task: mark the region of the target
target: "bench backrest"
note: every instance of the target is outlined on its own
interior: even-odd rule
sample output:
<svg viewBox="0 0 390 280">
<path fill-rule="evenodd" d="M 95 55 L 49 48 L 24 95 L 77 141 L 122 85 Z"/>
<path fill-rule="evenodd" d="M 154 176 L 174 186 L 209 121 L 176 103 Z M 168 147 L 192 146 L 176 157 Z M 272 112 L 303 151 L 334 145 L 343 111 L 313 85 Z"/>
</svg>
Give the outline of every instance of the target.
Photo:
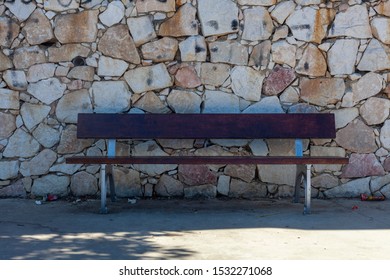
<svg viewBox="0 0 390 280">
<path fill-rule="evenodd" d="M 216 139 L 251 139 L 274 138 L 290 138 L 294 139 L 315 138 L 335 138 L 336 135 L 334 115 L 327 113 L 318 113 L 314 114 L 78 114 L 78 127 L 77 134 L 78 138 L 129 139 Z"/>
</svg>

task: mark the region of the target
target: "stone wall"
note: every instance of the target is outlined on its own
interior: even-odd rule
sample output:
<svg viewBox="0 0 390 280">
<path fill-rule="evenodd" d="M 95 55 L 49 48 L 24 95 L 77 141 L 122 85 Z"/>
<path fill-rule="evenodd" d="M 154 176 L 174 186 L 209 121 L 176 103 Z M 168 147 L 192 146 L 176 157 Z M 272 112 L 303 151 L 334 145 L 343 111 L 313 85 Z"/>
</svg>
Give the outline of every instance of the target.
<svg viewBox="0 0 390 280">
<path fill-rule="evenodd" d="M 285 113 L 308 112 L 332 112 L 336 115 L 337 139 L 305 141 L 305 154 L 350 156 L 350 164 L 346 166 L 313 166 L 314 197 L 354 197 L 362 193 L 390 195 L 390 123 L 389 116 L 390 74 L 390 2 L 353 0 L 345 1 L 303 0 L 287 1 L 265 0 L 132 0 L 114 1 L 90 0 L 7 0 L 0 3 L 0 196 L 43 196 L 49 193 L 64 196 L 87 196 L 99 194 L 99 166 L 65 165 L 65 158 L 74 155 L 103 155 L 107 152 L 105 140 L 76 140 L 77 112 L 142 113 L 209 113 L 218 112 L 241 113 L 270 112 Z M 176 196 L 183 197 L 214 196 L 244 197 L 283 197 L 292 195 L 296 166 L 158 166 L 115 166 L 114 171 L 118 186 L 118 195 L 124 197 Z M 151 140 L 145 141 L 120 141 L 116 151 L 121 155 L 164 155 L 180 153 L 202 155 L 252 154 L 257 155 L 285 155 L 294 153 L 294 142 L 289 140 Z"/>
</svg>

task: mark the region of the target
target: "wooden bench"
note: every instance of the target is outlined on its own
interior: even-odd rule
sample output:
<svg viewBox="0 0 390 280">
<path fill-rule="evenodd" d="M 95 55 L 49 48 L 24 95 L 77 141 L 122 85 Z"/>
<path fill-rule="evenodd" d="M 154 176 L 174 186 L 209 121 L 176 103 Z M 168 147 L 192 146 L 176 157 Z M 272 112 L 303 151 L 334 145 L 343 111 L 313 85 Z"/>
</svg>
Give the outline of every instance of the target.
<svg viewBox="0 0 390 280">
<path fill-rule="evenodd" d="M 335 138 L 336 133 L 334 115 L 326 113 L 319 114 L 82 114 L 78 114 L 77 138 L 108 139 L 107 156 L 75 156 L 67 158 L 66 162 L 70 164 L 101 164 L 100 182 L 101 198 L 101 212 L 106 213 L 107 182 L 110 184 L 111 198 L 115 198 L 115 188 L 111 165 L 116 164 L 249 164 L 287 164 L 298 165 L 296 179 L 294 201 L 299 202 L 299 190 L 303 181 L 305 191 L 304 214 L 310 213 L 311 203 L 311 164 L 348 164 L 348 158 L 338 157 L 311 157 L 303 155 L 303 139 L 318 138 Z M 267 139 L 265 138 L 284 139 L 295 139 L 295 156 L 125 156 L 115 156 L 116 139 Z"/>
</svg>

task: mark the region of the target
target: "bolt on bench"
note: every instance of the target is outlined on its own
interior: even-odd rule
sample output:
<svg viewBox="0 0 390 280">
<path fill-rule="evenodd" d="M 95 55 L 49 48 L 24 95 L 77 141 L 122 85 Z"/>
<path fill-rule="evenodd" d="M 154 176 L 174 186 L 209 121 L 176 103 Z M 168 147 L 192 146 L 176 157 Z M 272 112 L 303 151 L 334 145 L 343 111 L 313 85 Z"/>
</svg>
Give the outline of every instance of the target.
<svg viewBox="0 0 390 280">
<path fill-rule="evenodd" d="M 101 200 L 101 213 L 107 213 L 106 201 L 107 191 L 107 181 L 110 186 L 111 199 L 115 199 L 115 188 L 111 165 L 116 164 L 249 164 L 290 164 L 299 166 L 296 179 L 294 202 L 298 202 L 301 183 L 303 182 L 305 191 L 304 214 L 309 214 L 311 209 L 311 164 L 348 164 L 348 158 L 338 157 L 311 157 L 303 155 L 303 139 L 314 138 L 335 138 L 336 134 L 334 114 L 318 113 L 314 114 L 78 114 L 77 138 L 83 138 L 108 139 L 107 156 L 77 156 L 66 158 L 66 164 L 101 164 L 100 180 Z M 126 156 L 115 156 L 116 139 L 271 139 L 295 139 L 295 156 Z"/>
</svg>

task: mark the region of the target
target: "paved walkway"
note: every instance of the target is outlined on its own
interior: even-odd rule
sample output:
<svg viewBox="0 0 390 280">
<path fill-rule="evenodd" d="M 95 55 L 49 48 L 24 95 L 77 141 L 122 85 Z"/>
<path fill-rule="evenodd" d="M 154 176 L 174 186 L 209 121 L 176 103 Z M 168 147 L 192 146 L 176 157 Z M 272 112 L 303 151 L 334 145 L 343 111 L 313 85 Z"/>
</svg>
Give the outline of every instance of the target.
<svg viewBox="0 0 390 280">
<path fill-rule="evenodd" d="M 74 203 L 67 201 L 56 201 L 38 205 L 32 200 L 4 199 L 0 201 L 0 259 L 135 259 L 150 260 L 173 259 L 192 260 L 259 259 L 278 260 L 289 259 L 390 259 L 390 200 L 379 202 L 362 202 L 357 199 L 351 200 L 312 200 L 313 213 L 306 216 L 302 215 L 302 204 L 293 204 L 287 200 L 248 201 L 244 200 L 209 200 L 199 201 L 177 200 L 141 200 L 134 204 L 130 204 L 125 201 L 110 203 L 110 213 L 106 215 L 98 214 L 99 200 Z"/>
</svg>

